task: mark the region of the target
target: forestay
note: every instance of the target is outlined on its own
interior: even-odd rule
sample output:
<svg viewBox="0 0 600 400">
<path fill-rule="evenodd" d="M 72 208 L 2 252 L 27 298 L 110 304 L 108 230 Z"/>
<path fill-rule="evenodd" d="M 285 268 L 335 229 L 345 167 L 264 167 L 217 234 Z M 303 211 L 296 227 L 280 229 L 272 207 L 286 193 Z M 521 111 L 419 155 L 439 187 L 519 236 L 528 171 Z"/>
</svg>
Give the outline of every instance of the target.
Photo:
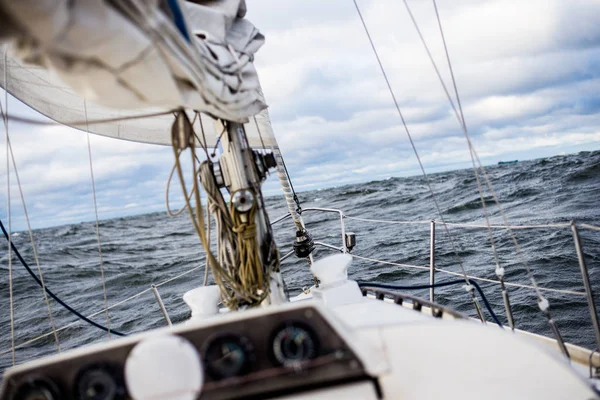
<svg viewBox="0 0 600 400">
<path fill-rule="evenodd" d="M 112 119 L 180 108 L 193 109 L 209 115 L 201 115 L 208 146 L 214 145 L 220 132 L 216 133 L 211 116 L 245 123 L 249 142 L 252 147 L 276 146 L 267 109 L 253 63 L 254 54 L 264 42 L 264 36 L 244 17 L 246 10 L 244 0 L 151 1 L 127 0 L 116 2 L 81 0 L 0 0 L 0 38 L 6 43 L 1 47 L 7 61 L 0 60 L 0 83 L 9 93 L 41 113 L 60 123 L 68 125 L 75 121 Z M 89 125 L 89 132 L 122 139 L 155 144 L 171 144 L 170 129 L 173 119 L 169 114 L 163 116 Z M 84 111 L 84 97 L 87 105 L 87 118 Z"/>
</svg>

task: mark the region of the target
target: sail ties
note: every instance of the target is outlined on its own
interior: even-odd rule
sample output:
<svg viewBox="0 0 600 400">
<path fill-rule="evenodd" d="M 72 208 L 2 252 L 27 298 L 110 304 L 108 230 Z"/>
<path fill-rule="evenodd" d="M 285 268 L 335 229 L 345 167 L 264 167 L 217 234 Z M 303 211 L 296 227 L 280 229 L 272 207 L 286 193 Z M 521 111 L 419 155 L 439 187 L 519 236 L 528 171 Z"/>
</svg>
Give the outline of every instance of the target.
<svg viewBox="0 0 600 400">
<path fill-rule="evenodd" d="M 236 233 L 241 240 L 248 240 L 253 238 L 256 234 L 256 226 L 253 222 L 252 224 L 246 223 L 242 223 L 238 226 L 234 226 L 232 230 Z"/>
</svg>

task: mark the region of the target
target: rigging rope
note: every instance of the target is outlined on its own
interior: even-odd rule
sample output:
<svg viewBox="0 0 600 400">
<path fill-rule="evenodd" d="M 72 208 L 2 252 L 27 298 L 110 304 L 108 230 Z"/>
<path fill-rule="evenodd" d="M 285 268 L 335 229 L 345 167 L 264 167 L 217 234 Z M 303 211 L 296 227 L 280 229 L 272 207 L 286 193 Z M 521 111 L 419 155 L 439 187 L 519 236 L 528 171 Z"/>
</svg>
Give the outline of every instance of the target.
<svg viewBox="0 0 600 400">
<path fill-rule="evenodd" d="M 14 244 L 10 239 L 10 237 L 1 220 L 0 221 L 0 227 L 7 241 L 9 241 L 10 249 L 12 249 L 22 265 L 23 265 L 29 274 L 45 291 L 45 292 L 62 306 L 82 320 L 104 331 L 108 332 L 109 328 L 95 322 L 84 316 L 54 294 L 47 286 L 43 286 L 41 281 L 31 269 Z M 121 336 L 126 336 L 126 335 L 112 329 L 110 331 L 113 335 Z M 105 308 L 102 312 L 105 312 Z"/>
<path fill-rule="evenodd" d="M 42 291 L 47 308 L 49 318 L 51 327 L 57 347 L 57 351 L 60 353 L 61 351 L 59 339 L 57 334 L 49 300 L 45 288 L 45 284 L 34 239 L 29 217 L 19 176 L 15 158 L 13 152 L 12 145 L 9 139 L 9 144 L 10 156 L 12 160 L 13 167 L 18 187 L 26 221 L 33 254 L 41 284 Z M 2 106 L 0 103 L 0 114 L 2 111 Z"/>
<path fill-rule="evenodd" d="M 291 178 L 284 160 L 280 149 L 279 150 L 279 158 L 281 161 L 288 181 L 293 195 L 293 199 L 296 204 L 297 208 L 296 207 L 296 211 L 300 216 L 302 213 L 302 208 L 298 197 L 294 189 Z"/>
<path fill-rule="evenodd" d="M 208 207 L 207 206 L 206 213 L 206 217 L 205 215 L 206 221 L 207 241 L 210 249 L 211 239 L 211 229 L 210 212 Z M 203 282 L 203 286 L 207 286 L 208 284 L 209 272 L 209 267 L 207 259 L 205 262 L 205 268 Z"/>
<path fill-rule="evenodd" d="M 253 201 L 253 206 L 246 216 L 246 223 L 241 219 L 241 215 L 232 205 L 230 200 L 229 207 L 225 202 L 217 184 L 211 166 L 209 162 L 203 162 L 200 167 L 201 179 L 202 184 L 207 194 L 209 210 L 215 216 L 217 237 L 219 248 L 218 256 L 219 266 L 213 273 L 217 281 L 217 274 L 223 274 L 218 279 L 233 289 L 228 295 L 229 299 L 233 301 L 237 295 L 252 303 L 260 303 L 268 294 L 268 278 L 264 276 L 264 270 L 261 266 L 258 245 L 256 241 L 256 227 L 254 223 L 257 206 L 256 201 Z M 233 199 L 234 193 L 230 193 Z"/>
<path fill-rule="evenodd" d="M 99 262 L 103 292 L 105 311 L 107 323 L 107 333 L 109 340 L 111 339 L 110 318 L 108 307 L 107 295 L 104 270 L 102 253 L 100 236 L 98 212 L 93 166 L 90 137 L 89 126 L 86 122 L 87 142 L 88 155 L 91 178 L 93 200 L 95 216 L 95 222 L 97 243 L 99 258 Z M 87 104 L 84 98 L 84 114 L 87 122 Z"/>
<path fill-rule="evenodd" d="M 446 43 L 437 7 L 436 0 L 433 0 L 433 2 L 444 46 L 446 56 L 457 100 L 458 107 L 460 112 L 460 118 L 457 112 L 452 100 L 448 95 L 448 99 L 462 128 L 470 150 L 470 154 L 477 179 L 478 189 L 484 205 L 484 213 L 485 211 L 485 205 L 481 188 L 478 177 L 476 165 L 474 158 L 476 159 L 483 175 L 487 186 L 499 210 L 505 225 L 509 225 L 507 217 L 484 167 L 480 160 L 478 155 L 471 142 L 465 120 L 458 90 L 450 59 L 449 52 Z M 526 272 L 535 289 L 538 300 L 538 306 L 547 319 L 565 356 L 569 359 L 569 353 L 565 345 L 562 337 L 555 322 L 552 318 L 549 311 L 549 301 L 542 295 L 532 270 L 524 255 L 516 237 L 509 227 L 508 232 L 514 245 L 521 263 L 525 266 Z M 501 279 L 504 292 L 504 269 L 497 264 L 497 275 Z M 505 294 L 505 301 L 507 305 L 507 312 L 511 311 L 508 298 L 508 294 Z M 447 93 L 444 81 L 438 73 L 438 76 L 441 83 Z M 435 61 L 430 57 L 432 63 L 435 67 Z M 492 231 L 489 228 L 490 235 L 493 239 Z M 489 226 L 489 222 L 486 214 L 486 221 Z M 492 241 L 492 245 L 495 253 L 495 248 Z M 425 41 L 422 39 L 425 46 Z M 495 256 L 497 260 L 496 252 Z"/>
<path fill-rule="evenodd" d="M 403 1 L 405 5 L 413 23 L 447 97 L 457 119 L 463 131 L 469 147 L 471 160 L 477 183 L 478 190 L 487 224 L 492 248 L 496 265 L 496 274 L 500 278 L 507 308 L 507 312 L 510 312 L 510 305 L 508 295 L 504 287 L 504 268 L 500 267 L 492 232 L 487 214 L 487 210 L 483 196 L 483 192 L 480 181 L 477 164 L 478 164 L 487 186 L 499 210 L 505 225 L 509 225 L 508 220 L 479 157 L 471 142 L 466 124 L 458 90 L 441 22 L 437 5 L 435 0 L 433 2 L 448 64 L 460 114 L 457 110 L 437 66 L 421 33 L 417 23 L 411 12 L 406 0 Z M 564 354 L 569 357 L 568 351 L 564 345 L 562 338 L 554 321 L 551 317 L 549 311 L 549 301 L 542 295 L 532 270 L 524 255 L 516 237 L 509 227 L 508 232 L 521 262 L 524 266 L 528 277 L 534 287 L 538 300 L 538 305 L 543 314 L 545 315 L 560 344 Z"/>
<path fill-rule="evenodd" d="M 488 234 L 496 267 L 496 272 L 503 281 L 504 269 L 500 267 L 500 263 L 495 244 L 493 232 L 490 226 L 489 218 L 478 171 L 473 154 L 474 150 L 469 141 L 470 155 L 476 180 L 479 195 L 483 210 L 484 217 L 488 228 Z M 454 109 L 454 104 L 444 83 L 437 65 L 434 61 L 431 53 L 428 47 L 409 6 L 407 0 L 403 0 L 407 11 L 429 58 L 432 62 L 435 71 L 442 84 L 447 97 Z M 433 0 L 443 42 L 446 53 L 450 71 L 454 85 L 456 95 L 458 100 L 459 99 L 457 87 L 455 81 L 445 40 L 435 0 Z M 466 125 L 461 105 L 459 100 L 460 113 L 459 124 L 460 122 L 466 132 Z"/>
<path fill-rule="evenodd" d="M 185 205 L 176 211 L 172 211 L 170 207 L 169 193 L 173 175 L 176 169 L 176 163 L 174 163 L 168 178 L 166 186 L 165 195 L 165 201 L 167 216 L 174 217 L 178 216 L 186 210 Z M 192 188 L 192 190 L 187 197 L 188 201 L 190 201 L 193 194 L 193 190 L 195 190 L 196 180 L 194 180 L 194 185 Z"/>
<path fill-rule="evenodd" d="M 496 267 L 495 272 L 501 282 L 501 287 L 505 301 L 507 316 L 511 327 L 514 327 L 513 319 L 510 304 L 509 296 L 504 284 L 505 269 L 501 267 L 499 258 L 495 243 L 494 234 L 491 228 L 485 200 L 478 169 L 474 158 L 475 150 L 468 137 L 466 125 L 458 92 L 456 82 L 451 64 L 448 49 L 446 43 L 436 2 L 433 0 L 433 2 L 442 39 L 451 76 L 460 111 L 460 118 L 457 117 L 467 137 L 470 152 L 470 156 L 476 181 L 479 196 L 481 203 L 494 260 Z M 456 114 L 456 109 L 438 68 L 435 62 L 408 4 L 407 0 L 404 0 L 404 4 L 428 56 L 441 83 L 447 97 Z M 482 164 L 480 169 L 484 170 Z M 540 291 L 537 291 L 538 296 Z"/>
<path fill-rule="evenodd" d="M 196 115 L 195 118 L 197 117 L 202 135 L 202 140 L 199 138 L 195 131 L 194 132 L 196 138 L 200 144 L 205 153 L 206 157 L 207 160 L 211 159 L 210 158 L 207 147 L 207 142 L 205 132 L 202 121 L 201 114 L 200 112 L 196 111 Z"/>
<path fill-rule="evenodd" d="M 458 111 L 453 101 L 437 66 L 414 18 L 406 0 L 403 1 L 405 5 L 417 32 L 431 62 L 457 119 L 465 135 L 469 148 L 479 192 L 483 207 L 484 213 L 488 227 L 490 226 L 485 203 L 483 196 L 483 191 L 479 179 L 478 169 L 480 169 L 482 174 L 485 178 L 486 184 L 494 199 L 495 203 L 498 207 L 503 219 L 504 225 L 509 226 L 508 220 L 499 201 L 487 174 L 470 139 L 466 125 L 454 74 L 438 11 L 437 5 L 435 0 L 433 1 L 437 19 L 440 30 L 446 56 L 457 100 L 457 104 L 460 111 Z M 538 289 L 538 285 L 529 265 L 523 256 L 520 246 L 513 232 L 508 228 L 511 238 L 519 256 L 526 269 L 527 274 L 533 285 L 536 289 L 536 294 L 538 297 L 538 302 L 545 300 Z M 497 255 L 493 241 L 493 235 L 490 228 L 490 233 L 495 260 L 497 260 Z M 479 168 L 476 166 L 478 162 Z"/>
<path fill-rule="evenodd" d="M 7 115 L 8 117 L 8 89 L 7 85 L 8 81 L 7 76 L 7 51 L 5 48 L 3 60 L 4 65 L 5 111 L 3 115 L 6 137 L 6 158 L 7 188 L 7 204 L 8 226 L 9 231 L 8 236 L 9 247 L 8 252 L 8 264 L 9 286 L 9 304 L 11 340 L 12 362 L 13 367 L 16 363 L 15 350 L 14 321 L 13 285 L 12 278 L 12 261 L 11 246 L 12 242 L 11 229 L 11 204 L 10 181 L 9 145 L 9 131 Z"/>
<path fill-rule="evenodd" d="M 173 125 L 172 140 L 176 168 L 182 189 L 187 194 L 185 181 L 180 160 L 181 155 L 186 148 L 191 151 L 192 170 L 200 172 L 200 179 L 208 196 L 208 207 L 215 216 L 218 247 L 218 260 L 212 253 L 205 226 L 204 215 L 200 195 L 197 173 L 194 173 L 194 184 L 192 190 L 195 206 L 193 208 L 190 200 L 184 195 L 186 206 L 194 227 L 206 252 L 208 261 L 216 283 L 219 287 L 223 303 L 233 311 L 245 304 L 258 305 L 269 295 L 269 279 L 261 265 L 254 223 L 254 217 L 256 210 L 256 198 L 246 217 L 248 222 L 244 222 L 234 207 L 226 205 L 215 179 L 209 161 L 202 162 L 197 168 L 196 146 L 195 142 L 196 136 L 186 114 L 181 110 Z M 219 136 L 219 140 L 227 130 L 225 125 L 223 131 Z"/>
<path fill-rule="evenodd" d="M 434 204 L 442 222 L 445 222 L 439 205 L 435 193 L 432 188 L 429 179 L 419 155 L 405 120 L 386 73 L 374 43 L 356 0 L 352 0 L 356 9 L 368 39 L 377 61 L 389 91 L 410 143 L 417 160 L 430 193 L 431 193 Z M 466 271 L 459 254 L 453 237 L 450 233 L 446 225 L 444 223 L 444 228 L 463 274 L 464 278 L 468 286 L 468 280 Z M 481 319 L 483 320 L 481 309 L 472 290 L 470 290 L 471 297 Z"/>
</svg>

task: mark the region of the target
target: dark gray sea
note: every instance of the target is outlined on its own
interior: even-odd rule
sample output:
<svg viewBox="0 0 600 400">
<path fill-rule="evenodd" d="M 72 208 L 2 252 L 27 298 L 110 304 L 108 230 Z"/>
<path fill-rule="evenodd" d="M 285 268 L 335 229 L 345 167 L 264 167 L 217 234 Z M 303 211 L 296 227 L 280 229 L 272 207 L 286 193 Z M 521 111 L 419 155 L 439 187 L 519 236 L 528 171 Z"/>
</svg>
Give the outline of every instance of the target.
<svg viewBox="0 0 600 400">
<path fill-rule="evenodd" d="M 193 268 L 201 267 L 184 277 L 163 285 L 159 289 L 172 321 L 181 323 L 190 314 L 182 299 L 183 293 L 202 284 L 204 269 L 204 253 L 186 215 L 174 218 L 158 213 L 101 221 L 100 227 L 108 303 L 114 304 Z M 547 224 L 575 221 L 600 226 L 600 151 L 596 151 L 488 167 L 487 171 L 511 223 L 516 225 Z M 86 316 L 101 310 L 104 303 L 94 222 L 36 230 L 34 234 L 46 285 L 63 300 Z M 421 176 L 383 180 L 299 193 L 303 207 L 324 207 L 342 209 L 347 216 L 402 221 L 438 220 L 431 196 Z M 570 227 L 514 230 L 540 287 L 583 292 L 583 285 Z M 346 229 L 356 233 L 357 244 L 352 254 L 391 262 L 429 266 L 429 224 L 391 225 L 345 219 Z M 57 351 L 53 335 L 25 345 L 27 341 L 50 331 L 50 324 L 41 289 L 14 257 L 13 269 L 16 360 L 20 363 Z M 446 222 L 485 223 L 472 169 L 429 175 Z M 585 296 L 544 292 L 550 303 L 550 310 L 567 341 L 596 348 Z M 469 274 L 495 280 L 495 268 L 487 230 L 450 227 L 459 255 Z M 129 334 L 166 325 L 151 290 L 110 310 L 111 328 Z M 428 283 L 429 271 L 400 267 L 355 259 L 350 271 L 351 279 L 410 285 Z M 509 287 L 517 328 L 547 335 L 551 334 L 545 319 L 537 308 L 535 294 L 531 289 Z M 7 242 L 0 240 L 0 372 L 11 365 Z M 501 264 L 506 270 L 506 282 L 530 284 L 507 230 L 494 231 Z M 340 246 L 339 216 L 331 213 L 306 212 L 303 217 L 316 240 Z M 80 321 L 58 334 L 63 350 L 107 339 L 107 333 Z M 600 293 L 600 232 L 582 229 L 581 236 L 594 290 Z M 283 275 L 291 294 L 298 294 L 303 286 L 311 286 L 312 278 L 306 261 L 290 258 L 282 263 Z M 437 300 L 471 316 L 476 315 L 466 290 L 457 286 L 436 290 Z M 436 263 L 439 268 L 459 272 L 457 258 L 442 227 L 438 225 L 436 239 Z M 277 243 L 283 255 L 291 249 L 295 232 L 291 220 L 274 225 Z M 480 282 L 497 315 L 506 323 L 500 289 L 497 284 Z M 14 242 L 26 261 L 35 268 L 32 250 L 27 232 L 14 235 Z M 75 317 L 51 299 L 51 306 L 57 328 L 78 321 Z M 272 221 L 287 212 L 282 195 L 268 198 L 266 202 Z M 485 201 L 494 223 L 501 223 L 500 214 L 488 192 Z M 333 251 L 318 247 L 314 254 L 319 259 Z M 436 281 L 454 280 L 458 277 L 437 273 Z M 105 326 L 106 316 L 101 313 L 91 319 Z M 420 290 L 412 294 L 427 298 L 429 290 Z"/>
</svg>

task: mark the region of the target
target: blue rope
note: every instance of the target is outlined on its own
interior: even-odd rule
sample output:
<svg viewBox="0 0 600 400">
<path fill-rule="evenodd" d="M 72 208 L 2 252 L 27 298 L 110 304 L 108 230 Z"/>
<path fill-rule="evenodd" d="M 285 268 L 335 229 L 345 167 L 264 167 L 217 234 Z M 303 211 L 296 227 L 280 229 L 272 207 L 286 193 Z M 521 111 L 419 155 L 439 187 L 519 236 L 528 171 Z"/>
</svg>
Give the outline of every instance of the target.
<svg viewBox="0 0 600 400">
<path fill-rule="evenodd" d="M 368 282 L 357 282 L 359 287 L 368 286 L 376 288 L 398 290 L 416 290 L 433 288 L 442 287 L 465 283 L 464 279 L 457 280 L 438 283 L 431 285 L 430 284 L 424 285 L 418 285 L 404 286 L 380 283 Z M 484 293 L 478 283 L 473 280 L 467 279 L 467 281 L 475 287 L 483 301 L 485 306 L 496 324 L 502 328 L 504 328 L 498 317 L 494 312 Z"/>
<path fill-rule="evenodd" d="M 16 247 L 13 241 L 10 241 L 11 247 L 19 260 L 31 276 L 38 284 L 39 286 L 44 288 L 47 294 L 51 297 L 66 309 L 84 321 L 104 331 L 108 332 L 109 330 L 108 328 L 89 319 L 74 309 L 62 300 L 49 289 L 46 285 L 42 285 L 42 283 L 25 261 Z M 0 227 L 7 241 L 9 240 L 8 234 L 1 220 L 0 221 Z M 127 336 L 126 334 L 110 329 L 110 332 L 118 336 Z"/>
<path fill-rule="evenodd" d="M 13 242 L 11 240 L 11 246 L 17 257 L 21 263 L 40 287 L 44 287 L 47 294 L 55 300 L 66 309 L 84 321 L 104 331 L 108 331 L 108 328 L 89 319 L 74 309 L 63 301 L 50 290 L 47 286 L 43 286 L 40 280 L 31 269 L 23 258 Z M 397 290 L 416 290 L 441 287 L 464 283 L 466 280 L 457 280 L 453 281 L 443 282 L 430 285 L 419 285 L 405 286 L 388 284 L 371 282 L 358 282 L 359 287 L 366 286 L 377 288 Z M 502 324 L 493 310 L 484 293 L 478 283 L 472 280 L 467 281 L 474 286 L 480 295 L 485 306 L 495 323 L 503 328 Z M 0 221 L 0 227 L 6 239 L 9 239 L 8 234 L 1 220 Z M 118 336 L 125 336 L 127 335 L 111 329 L 110 332 Z"/>
<path fill-rule="evenodd" d="M 168 0 L 167 3 L 173 15 L 174 21 L 173 21 L 177 27 L 180 32 L 189 43 L 190 40 L 183 15 L 181 9 L 177 0 Z"/>
</svg>

